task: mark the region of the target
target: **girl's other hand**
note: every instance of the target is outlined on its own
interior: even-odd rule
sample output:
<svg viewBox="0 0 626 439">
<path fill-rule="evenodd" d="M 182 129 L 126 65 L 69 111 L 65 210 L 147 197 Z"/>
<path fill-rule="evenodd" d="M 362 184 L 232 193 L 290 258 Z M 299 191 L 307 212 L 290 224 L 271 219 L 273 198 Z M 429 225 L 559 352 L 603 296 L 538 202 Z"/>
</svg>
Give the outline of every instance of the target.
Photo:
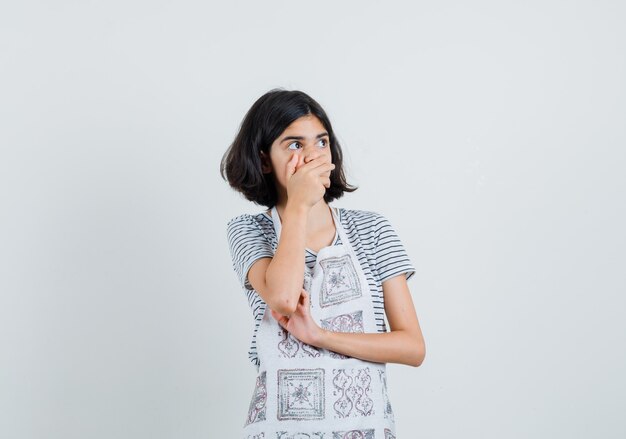
<svg viewBox="0 0 626 439">
<path fill-rule="evenodd" d="M 318 346 L 324 330 L 314 321 L 310 314 L 310 294 L 303 288 L 295 311 L 288 317 L 281 314 L 271 309 L 271 314 L 278 322 L 281 326 L 299 340 L 307 344 L 314 346 Z"/>
</svg>

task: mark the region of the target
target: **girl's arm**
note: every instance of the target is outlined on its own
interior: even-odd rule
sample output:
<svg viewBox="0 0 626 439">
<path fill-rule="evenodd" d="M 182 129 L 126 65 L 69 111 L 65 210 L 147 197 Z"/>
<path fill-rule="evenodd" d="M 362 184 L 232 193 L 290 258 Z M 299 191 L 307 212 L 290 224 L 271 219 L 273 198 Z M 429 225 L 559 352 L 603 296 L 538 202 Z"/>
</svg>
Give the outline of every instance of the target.
<svg viewBox="0 0 626 439">
<path fill-rule="evenodd" d="M 290 315 L 296 307 L 304 277 L 304 271 L 294 270 L 294 266 L 305 266 L 305 245 L 306 227 L 309 208 L 287 202 L 282 218 L 279 242 L 274 256 L 266 271 L 265 276 L 268 294 L 272 294 L 274 298 L 273 303 L 266 301 L 272 309 L 281 310 Z"/>
<path fill-rule="evenodd" d="M 259 294 L 269 307 L 286 315 L 291 315 L 297 305 L 305 271 L 293 270 L 294 266 L 305 266 L 305 243 L 306 227 L 309 209 L 296 204 L 292 204 L 288 202 L 283 213 L 281 233 L 276 251 L 273 258 L 256 261 L 250 269 L 248 277 L 252 286 Z"/>
<path fill-rule="evenodd" d="M 385 363 L 399 363 L 417 367 L 421 364 L 425 356 L 425 345 L 404 273 L 385 280 L 382 285 L 385 299 L 385 312 L 390 325 L 391 332 L 385 333 L 356 333 L 334 332 L 323 329 L 316 324 L 309 314 L 308 293 L 304 292 L 294 314 L 289 317 L 281 316 L 272 309 L 272 314 L 282 326 L 303 342 L 342 354 L 369 361 Z"/>
<path fill-rule="evenodd" d="M 369 361 L 385 363 L 399 363 L 418 367 L 422 362 L 425 355 L 425 345 L 404 273 L 383 281 L 385 312 L 392 332 L 382 333 L 355 333 L 333 332 L 320 328 L 318 337 L 317 346 L 343 354 Z"/>
</svg>

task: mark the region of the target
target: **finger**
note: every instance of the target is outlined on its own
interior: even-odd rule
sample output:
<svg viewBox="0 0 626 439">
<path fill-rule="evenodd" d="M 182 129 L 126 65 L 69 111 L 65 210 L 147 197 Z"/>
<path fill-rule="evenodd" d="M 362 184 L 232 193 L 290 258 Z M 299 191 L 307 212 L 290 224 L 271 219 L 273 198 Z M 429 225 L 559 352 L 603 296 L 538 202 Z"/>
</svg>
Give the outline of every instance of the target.
<svg viewBox="0 0 626 439">
<path fill-rule="evenodd" d="M 333 171 L 336 167 L 335 164 L 328 162 L 328 163 L 321 165 L 320 166 L 315 168 L 315 172 L 319 175 L 321 176 L 325 175 L 326 176 L 330 176 Z"/>
<path fill-rule="evenodd" d="M 303 288 L 301 291 L 301 294 L 299 298 L 299 304 L 304 304 L 305 302 L 306 296 L 306 292 Z"/>
<path fill-rule="evenodd" d="M 303 166 L 311 170 L 319 170 L 321 166 L 324 166 L 328 164 L 332 161 L 332 157 L 331 157 L 326 154 L 322 154 L 318 152 L 319 153 L 312 153 L 304 159 L 304 154 L 302 154 L 303 158 Z"/>
<path fill-rule="evenodd" d="M 310 297 L 309 293 L 305 290 L 303 288 L 302 292 L 303 302 L 303 306 L 306 308 L 308 308 L 310 303 Z"/>
<path fill-rule="evenodd" d="M 270 310 L 271 314 L 274 319 L 276 319 L 279 324 L 285 329 L 288 322 L 288 317 L 284 316 L 277 312 L 271 309 Z"/>
<path fill-rule="evenodd" d="M 300 154 L 293 153 L 292 156 L 287 164 L 287 168 L 286 170 L 287 176 L 288 178 L 295 173 L 298 164 L 300 160 L 299 155 Z"/>
<path fill-rule="evenodd" d="M 335 164 L 331 163 L 332 158 L 327 156 L 322 156 L 318 158 L 317 158 L 311 162 L 310 160 L 309 162 L 309 166 L 317 171 L 326 171 L 332 168 L 334 168 Z"/>
</svg>

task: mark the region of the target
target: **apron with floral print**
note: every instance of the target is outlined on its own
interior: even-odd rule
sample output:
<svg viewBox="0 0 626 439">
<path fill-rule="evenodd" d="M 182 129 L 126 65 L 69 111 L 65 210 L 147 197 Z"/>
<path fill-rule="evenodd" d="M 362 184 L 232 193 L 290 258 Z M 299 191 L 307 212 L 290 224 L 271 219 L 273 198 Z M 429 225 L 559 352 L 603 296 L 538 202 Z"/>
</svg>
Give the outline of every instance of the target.
<svg viewBox="0 0 626 439">
<path fill-rule="evenodd" d="M 273 317 L 267 305 L 256 336 L 257 351 L 260 361 L 256 382 L 244 426 L 243 439 L 395 439 L 395 424 L 386 384 L 386 364 L 366 361 L 303 343 L 281 327 Z M 313 270 L 305 265 L 303 288 L 310 294 L 310 314 L 320 327 L 333 332 L 372 333 L 377 332 L 373 306 L 366 277 L 335 210 L 331 207 L 332 216 L 342 244 L 328 246 L 319 250 Z M 282 225 L 275 206 L 271 213 L 278 241 Z"/>
</svg>

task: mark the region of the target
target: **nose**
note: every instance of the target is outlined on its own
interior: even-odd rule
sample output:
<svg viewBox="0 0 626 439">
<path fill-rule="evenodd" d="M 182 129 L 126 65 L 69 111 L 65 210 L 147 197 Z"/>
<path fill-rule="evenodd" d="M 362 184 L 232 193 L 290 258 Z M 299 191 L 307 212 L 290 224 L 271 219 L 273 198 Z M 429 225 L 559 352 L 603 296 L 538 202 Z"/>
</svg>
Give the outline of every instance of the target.
<svg viewBox="0 0 626 439">
<path fill-rule="evenodd" d="M 303 155 L 303 159 L 304 163 L 308 163 L 308 162 L 321 156 L 322 156 L 322 152 L 317 147 L 313 146 L 309 147 L 305 147 L 302 153 Z"/>
</svg>

